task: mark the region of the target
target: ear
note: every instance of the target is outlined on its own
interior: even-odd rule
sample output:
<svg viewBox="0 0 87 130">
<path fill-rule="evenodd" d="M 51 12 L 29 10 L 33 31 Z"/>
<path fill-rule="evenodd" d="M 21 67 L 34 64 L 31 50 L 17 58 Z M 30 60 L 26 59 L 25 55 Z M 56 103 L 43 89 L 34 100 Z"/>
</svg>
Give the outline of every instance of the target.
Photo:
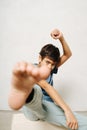
<svg viewBox="0 0 87 130">
<path fill-rule="evenodd" d="M 39 64 L 42 60 L 42 59 L 41 55 L 39 55 L 39 60 L 38 58 L 39 62 Z"/>
</svg>

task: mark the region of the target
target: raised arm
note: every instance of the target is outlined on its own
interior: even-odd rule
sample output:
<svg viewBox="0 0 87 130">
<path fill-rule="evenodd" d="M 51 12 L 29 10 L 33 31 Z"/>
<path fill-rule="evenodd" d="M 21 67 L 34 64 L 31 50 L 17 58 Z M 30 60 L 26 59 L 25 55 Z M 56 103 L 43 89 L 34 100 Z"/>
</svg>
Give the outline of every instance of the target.
<svg viewBox="0 0 87 130">
<path fill-rule="evenodd" d="M 42 80 L 37 83 L 37 84 L 46 91 L 56 104 L 56 105 L 60 106 L 63 110 L 65 114 L 67 123 L 67 125 L 70 129 L 71 128 L 77 129 L 78 128 L 78 124 L 76 119 L 74 115 L 73 114 L 73 113 L 69 107 L 64 101 L 57 91 L 54 89 L 56 88 L 54 88 L 44 80 Z"/>
<path fill-rule="evenodd" d="M 71 57 L 72 53 L 69 46 L 68 45 L 62 33 L 62 31 L 61 33 L 58 29 L 54 29 L 51 33 L 51 37 L 56 40 L 59 40 L 62 46 L 63 50 L 63 54 L 60 58 L 60 60 L 58 64 L 58 68 L 60 66 Z"/>
</svg>

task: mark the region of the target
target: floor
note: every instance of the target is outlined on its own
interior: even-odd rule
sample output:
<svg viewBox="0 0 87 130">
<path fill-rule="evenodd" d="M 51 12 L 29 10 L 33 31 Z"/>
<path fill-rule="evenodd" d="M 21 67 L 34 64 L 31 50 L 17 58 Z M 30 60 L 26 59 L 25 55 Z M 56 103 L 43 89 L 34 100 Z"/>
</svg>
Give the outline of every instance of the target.
<svg viewBox="0 0 87 130">
<path fill-rule="evenodd" d="M 0 111 L 0 130 L 11 130 L 12 119 L 14 114 L 17 114 L 21 112 L 9 111 Z"/>
<path fill-rule="evenodd" d="M 19 115 L 23 113 L 19 111 L 0 111 L 0 130 L 13 130 L 11 126 L 12 124 L 12 122 L 13 116 L 19 114 Z M 77 112 L 83 115 L 87 115 L 87 112 Z M 50 127 L 49 124 L 48 126 Z M 56 130 L 56 128 L 54 129 Z M 60 130 L 62 130 L 61 128 Z M 47 125 L 47 124 L 46 123 L 46 125 Z M 32 129 L 33 129 L 33 128 L 32 127 Z M 17 130 L 17 129 L 16 128 L 16 130 Z M 42 130 L 43 130 L 43 129 L 42 128 Z"/>
</svg>

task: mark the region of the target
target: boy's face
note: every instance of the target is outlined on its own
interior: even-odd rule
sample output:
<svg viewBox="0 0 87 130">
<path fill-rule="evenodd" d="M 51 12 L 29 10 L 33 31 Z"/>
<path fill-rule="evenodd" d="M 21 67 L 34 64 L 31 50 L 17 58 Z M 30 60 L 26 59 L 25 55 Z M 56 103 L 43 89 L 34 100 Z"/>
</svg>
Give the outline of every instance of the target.
<svg viewBox="0 0 87 130">
<path fill-rule="evenodd" d="M 39 60 L 39 64 L 40 66 L 44 65 L 48 67 L 51 71 L 55 68 L 56 64 L 56 62 L 55 62 L 47 57 L 46 56 L 43 60 L 40 55 Z"/>
</svg>

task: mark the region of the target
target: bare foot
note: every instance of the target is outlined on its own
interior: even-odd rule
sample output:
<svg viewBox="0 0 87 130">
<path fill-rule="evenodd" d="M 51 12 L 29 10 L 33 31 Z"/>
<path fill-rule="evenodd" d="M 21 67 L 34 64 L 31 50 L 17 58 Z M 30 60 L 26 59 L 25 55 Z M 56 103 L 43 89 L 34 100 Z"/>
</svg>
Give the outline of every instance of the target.
<svg viewBox="0 0 87 130">
<path fill-rule="evenodd" d="M 33 85 L 39 81 L 47 78 L 50 74 L 50 69 L 45 66 L 39 67 L 33 65 L 29 63 L 24 62 L 20 62 L 16 64 L 13 70 L 12 80 L 12 84 L 13 88 L 15 88 L 21 90 L 28 89 L 32 88 Z"/>
<path fill-rule="evenodd" d="M 50 71 L 46 66 L 38 67 L 35 66 L 29 63 L 23 62 L 19 62 L 21 63 L 17 63 L 14 68 L 13 70 L 12 77 L 12 86 L 11 91 L 9 95 L 8 102 L 10 107 L 13 109 L 17 110 L 21 108 L 24 104 L 27 98 L 31 92 L 34 85 L 34 84 L 43 79 L 45 79 L 49 76 L 50 72 Z"/>
<path fill-rule="evenodd" d="M 31 77 L 36 81 L 37 81 L 48 78 L 48 77 L 50 74 L 50 69 L 46 67 L 48 66 L 43 66 L 41 67 L 35 66 L 29 63 L 24 62 L 20 62 L 16 64 L 13 70 L 13 75 L 14 75 L 20 78 L 27 78 Z"/>
</svg>

